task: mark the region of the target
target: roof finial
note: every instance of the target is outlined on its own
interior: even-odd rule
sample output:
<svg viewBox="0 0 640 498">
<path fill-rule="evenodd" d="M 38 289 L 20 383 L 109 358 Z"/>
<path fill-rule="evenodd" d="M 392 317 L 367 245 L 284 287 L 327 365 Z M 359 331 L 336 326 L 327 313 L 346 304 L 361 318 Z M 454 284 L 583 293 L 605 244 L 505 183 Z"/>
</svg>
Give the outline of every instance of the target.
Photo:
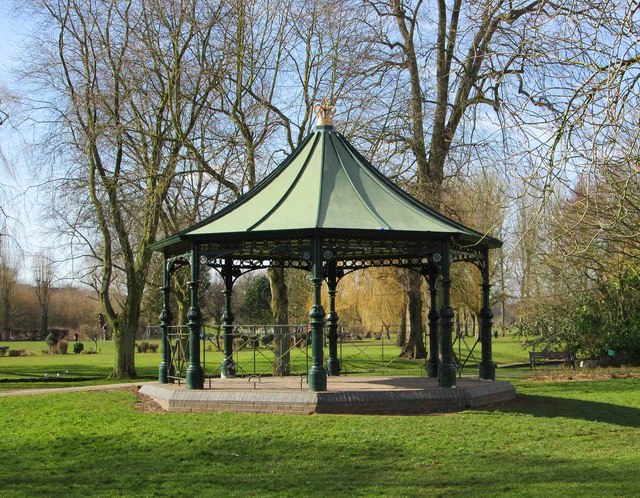
<svg viewBox="0 0 640 498">
<path fill-rule="evenodd" d="M 328 99 L 324 98 L 322 101 L 322 103 L 314 105 L 314 111 L 317 117 L 317 126 L 332 126 L 332 120 L 336 113 L 336 109 L 335 105 L 330 105 Z"/>
</svg>

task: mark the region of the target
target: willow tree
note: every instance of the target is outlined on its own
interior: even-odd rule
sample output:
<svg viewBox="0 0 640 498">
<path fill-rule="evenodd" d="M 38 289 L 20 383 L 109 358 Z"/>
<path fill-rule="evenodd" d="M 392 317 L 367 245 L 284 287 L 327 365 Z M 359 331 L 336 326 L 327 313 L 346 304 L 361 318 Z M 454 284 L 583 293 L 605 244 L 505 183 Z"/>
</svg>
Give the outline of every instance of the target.
<svg viewBox="0 0 640 498">
<path fill-rule="evenodd" d="M 164 203 L 176 175 L 186 174 L 183 159 L 189 153 L 192 134 L 200 122 L 205 104 L 218 85 L 220 53 L 214 36 L 221 9 L 215 5 L 187 1 L 177 3 L 161 0 L 88 2 L 72 0 L 43 0 L 34 11 L 45 27 L 35 34 L 38 49 L 28 76 L 40 87 L 52 127 L 48 135 L 49 145 L 61 155 L 66 169 L 53 171 L 57 179 L 53 202 L 60 223 L 76 243 L 84 247 L 94 269 L 93 280 L 104 314 L 113 332 L 116 348 L 116 364 L 111 376 L 122 378 L 135 377 L 134 346 L 143 296 L 152 259 L 151 244 L 157 239 Z"/>
</svg>

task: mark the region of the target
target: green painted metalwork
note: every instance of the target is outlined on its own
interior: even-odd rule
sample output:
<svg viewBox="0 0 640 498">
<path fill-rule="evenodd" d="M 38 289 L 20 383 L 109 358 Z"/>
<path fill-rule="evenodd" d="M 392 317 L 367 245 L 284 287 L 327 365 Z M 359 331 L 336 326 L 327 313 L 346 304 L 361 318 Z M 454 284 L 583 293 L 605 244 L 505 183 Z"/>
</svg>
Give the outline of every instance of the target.
<svg viewBox="0 0 640 498">
<path fill-rule="evenodd" d="M 226 259 L 224 265 L 222 273 L 225 287 L 224 292 L 223 331 L 224 329 L 223 342 L 223 348 L 224 358 L 221 367 L 221 377 L 235 377 L 236 367 L 233 361 L 233 327 L 234 317 L 231 305 L 234 278 L 233 271 L 233 261 L 230 259 Z"/>
<path fill-rule="evenodd" d="M 388 231 L 440 238 L 452 238 L 463 244 L 481 243 L 491 247 L 499 247 L 501 242 L 450 220 L 414 199 L 387 179 L 357 152 L 346 139 L 331 126 L 320 126 L 306 138 L 298 149 L 257 186 L 237 201 L 212 216 L 172 237 L 159 242 L 153 246 L 156 251 L 189 240 L 201 240 L 214 235 L 229 237 L 234 235 L 271 236 L 277 233 L 304 231 L 314 236 L 318 230 L 327 231 L 327 235 L 347 230 L 370 231 Z"/>
<path fill-rule="evenodd" d="M 450 304 L 450 293 L 451 283 L 450 272 L 451 256 L 449 244 L 447 242 L 441 255 L 442 293 L 442 306 L 440 314 L 441 320 L 441 357 L 442 359 L 439 371 L 439 385 L 446 388 L 455 387 L 456 383 L 456 368 L 452 343 L 452 335 L 454 311 Z"/>
<path fill-rule="evenodd" d="M 169 356 L 168 335 L 168 328 L 171 326 L 172 316 L 170 309 L 170 275 L 167 260 L 165 256 L 163 263 L 163 286 L 161 290 L 163 298 L 163 308 L 160 315 L 161 327 L 161 362 L 159 368 L 159 383 L 169 383 L 169 366 L 171 363 Z"/>
<path fill-rule="evenodd" d="M 189 283 L 191 302 L 191 306 L 187 315 L 189 331 L 189 364 L 186 374 L 186 383 L 188 388 L 193 389 L 202 389 L 204 385 L 204 377 L 202 368 L 200 362 L 200 338 L 201 316 L 198 300 L 199 274 L 199 256 L 197 246 L 193 246 L 191 253 L 191 258 L 190 262 L 191 270 L 191 279 Z"/>
<path fill-rule="evenodd" d="M 438 272 L 434 270 L 427 275 L 427 279 L 429 287 L 430 299 L 430 310 L 428 314 L 429 336 L 429 357 L 427 363 L 427 373 L 429 377 L 438 377 L 439 367 L 439 346 L 438 329 L 440 316 L 437 309 L 437 284 Z"/>
<path fill-rule="evenodd" d="M 230 307 L 233 279 L 244 272 L 267 267 L 274 262 L 286 268 L 300 268 L 311 272 L 314 285 L 314 304 L 310 314 L 312 330 L 312 366 L 308 373 L 309 390 L 316 391 L 326 390 L 327 371 L 323 362 L 323 326 L 325 318 L 320 298 L 323 277 L 328 276 L 330 310 L 326 318 L 329 328 L 329 357 L 326 368 L 334 375 L 341 370 L 336 343 L 338 317 L 335 311 L 335 279 L 325 273 L 337 272 L 340 276 L 359 269 L 381 266 L 407 268 L 425 273 L 439 255 L 441 259 L 443 305 L 439 312 L 434 304 L 435 285 L 431 291 L 432 305 L 430 316 L 430 358 L 427 366 L 430 375 L 439 375 L 441 387 L 455 387 L 455 365 L 451 340 L 453 310 L 450 305 L 450 263 L 457 261 L 471 262 L 488 268 L 488 249 L 501 247 L 500 241 L 451 220 L 421 203 L 397 187 L 361 156 L 349 142 L 329 124 L 317 127 L 286 160 L 254 188 L 235 202 L 199 223 L 154 244 L 152 248 L 163 253 L 169 263 L 169 279 L 172 269 L 188 262 L 184 256 L 190 252 L 192 304 L 188 315 L 191 341 L 187 379 L 188 388 L 202 387 L 202 370 L 199 364 L 199 334 L 201 327 L 197 291 L 200 264 L 216 269 L 225 279 L 225 330 L 232 330 L 233 318 Z M 483 314 L 484 331 L 482 378 L 495 376 L 490 350 L 491 326 L 490 308 L 485 303 Z M 225 336 L 224 343 L 225 358 L 232 362 L 233 341 Z M 488 269 L 483 284 L 483 300 L 488 303 Z M 168 313 L 162 320 L 168 328 L 171 320 L 167 300 L 165 307 Z M 436 332 L 439 320 L 442 332 L 439 345 Z M 227 374 L 229 362 L 225 360 L 221 370 Z M 167 377 L 161 369 L 159 376 L 161 380 Z M 438 366 L 438 349 L 442 358 Z"/>
<path fill-rule="evenodd" d="M 336 267 L 335 262 L 331 262 L 328 266 L 327 284 L 329 300 L 329 311 L 326 318 L 329 340 L 329 357 L 327 361 L 327 369 L 330 376 L 340 376 L 340 361 L 338 355 L 338 322 L 339 318 L 335 308 L 335 301 L 337 282 Z"/>
<path fill-rule="evenodd" d="M 323 338 L 324 318 L 325 312 L 321 300 L 321 290 L 323 278 L 323 259 L 321 242 L 318 238 L 313 240 L 312 263 L 313 306 L 309 315 L 312 332 L 312 365 L 308 373 L 308 387 L 310 391 L 325 391 L 327 388 L 327 373 L 324 366 L 323 355 Z"/>
<path fill-rule="evenodd" d="M 492 321 L 493 315 L 490 304 L 489 260 L 488 250 L 484 250 L 484 260 L 482 268 L 482 275 L 483 279 L 482 288 L 482 297 L 483 307 L 480 316 L 481 354 L 482 358 L 479 367 L 479 378 L 486 380 L 495 380 L 496 365 L 492 358 Z"/>
</svg>

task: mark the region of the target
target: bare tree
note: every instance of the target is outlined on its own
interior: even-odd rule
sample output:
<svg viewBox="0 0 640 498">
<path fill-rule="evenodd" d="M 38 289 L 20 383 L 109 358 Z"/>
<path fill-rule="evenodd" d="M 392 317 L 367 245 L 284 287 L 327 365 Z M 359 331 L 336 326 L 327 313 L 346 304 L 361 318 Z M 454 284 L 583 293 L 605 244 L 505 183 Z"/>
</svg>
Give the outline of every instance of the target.
<svg viewBox="0 0 640 498">
<path fill-rule="evenodd" d="M 58 214 L 73 238 L 87 248 L 98 269 L 96 287 L 106 318 L 114 334 L 117 356 L 113 377 L 135 377 L 134 346 L 142 299 L 152 258 L 150 246 L 158 236 L 164 203 L 176 175 L 189 174 L 182 169 L 184 155 L 192 149 L 190 140 L 207 102 L 218 85 L 220 56 L 213 35 L 221 11 L 218 6 L 193 2 L 175 3 L 161 0 L 91 3 L 66 0 L 60 2 L 43 1 L 42 18 L 48 28 L 41 33 L 55 33 L 56 39 L 40 38 L 41 52 L 46 59 L 46 66 L 33 67 L 30 77 L 40 83 L 55 125 L 48 138 L 59 150 L 70 145 L 69 170 L 60 181 L 67 195 L 73 191 L 75 203 L 57 196 L 54 202 L 74 208 L 66 213 L 58 207 Z M 113 300 L 118 294 L 124 298 L 120 304 Z"/>
<path fill-rule="evenodd" d="M 49 322 L 49 306 L 51 298 L 51 292 L 54 275 L 53 268 L 53 261 L 45 252 L 40 252 L 35 255 L 33 263 L 33 273 L 35 284 L 35 290 L 40 307 L 40 330 L 43 337 L 48 336 Z"/>
<path fill-rule="evenodd" d="M 384 138 L 402 159 L 397 167 L 399 177 L 404 178 L 413 194 L 428 205 L 444 211 L 443 196 L 448 179 L 463 174 L 476 174 L 478 165 L 485 163 L 496 165 L 500 156 L 531 154 L 536 147 L 540 148 L 541 123 L 553 122 L 560 115 L 553 99 L 568 73 L 561 70 L 570 64 L 570 57 L 583 55 L 588 41 L 581 43 L 565 31 L 553 28 L 569 18 L 577 33 L 589 33 L 589 24 L 597 18 L 602 23 L 608 16 L 606 9 L 610 2 L 573 2 L 560 4 L 544 0 L 463 2 L 459 0 L 436 2 L 432 10 L 421 0 L 366 0 L 372 14 L 365 19 L 377 47 L 364 62 L 384 81 L 394 81 L 379 98 L 382 102 L 395 104 L 387 108 Z M 410 307 L 421 308 L 418 275 L 412 275 L 408 286 Z M 410 340 L 420 342 L 420 323 L 411 326 Z M 484 153 L 490 147 L 501 152 L 490 158 Z M 501 133 L 487 133 L 487 126 L 500 129 Z"/>
<path fill-rule="evenodd" d="M 280 158 L 297 147 L 314 126 L 313 106 L 322 96 L 334 100 L 353 94 L 364 76 L 358 69 L 367 42 L 358 32 L 360 26 L 349 23 L 356 5 L 351 3 L 344 4 L 322 0 L 304 3 L 285 1 L 262 0 L 234 2 L 226 22 L 225 38 L 234 49 L 231 68 L 224 81 L 224 89 L 219 106 L 214 109 L 232 124 L 236 132 L 229 138 L 228 149 L 234 151 L 235 159 L 242 164 L 245 177 L 237 189 L 253 188 L 257 180 L 273 166 L 275 158 Z M 277 324 L 286 324 L 288 320 L 288 296 L 284 269 L 274 266 L 268 272 L 271 287 L 273 320 Z M 277 345 L 276 357 L 286 356 L 287 344 Z"/>
<path fill-rule="evenodd" d="M 9 340 L 11 325 L 12 297 L 12 293 L 17 283 L 17 264 L 4 237 L 0 237 L 0 331 L 3 342 Z"/>
</svg>

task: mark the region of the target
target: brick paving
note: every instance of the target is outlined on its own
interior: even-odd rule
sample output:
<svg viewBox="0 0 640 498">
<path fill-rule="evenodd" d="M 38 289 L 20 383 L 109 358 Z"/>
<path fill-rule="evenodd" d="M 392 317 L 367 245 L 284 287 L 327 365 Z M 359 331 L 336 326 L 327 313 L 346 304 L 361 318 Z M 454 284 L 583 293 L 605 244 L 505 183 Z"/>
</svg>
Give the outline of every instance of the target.
<svg viewBox="0 0 640 498">
<path fill-rule="evenodd" d="M 329 377 L 327 391 L 321 392 L 309 392 L 305 383 L 299 377 L 249 379 L 244 378 L 228 379 L 211 379 L 211 389 L 197 390 L 188 390 L 182 385 L 156 383 L 143 385 L 140 392 L 153 399 L 166 410 L 172 412 L 232 412 L 298 414 L 330 413 L 337 414 L 392 414 L 405 415 L 450 412 L 505 402 L 515 399 L 515 389 L 507 382 L 490 382 L 464 378 L 458 379 L 456 389 L 446 389 L 438 387 L 436 379 L 421 377 Z"/>
</svg>

